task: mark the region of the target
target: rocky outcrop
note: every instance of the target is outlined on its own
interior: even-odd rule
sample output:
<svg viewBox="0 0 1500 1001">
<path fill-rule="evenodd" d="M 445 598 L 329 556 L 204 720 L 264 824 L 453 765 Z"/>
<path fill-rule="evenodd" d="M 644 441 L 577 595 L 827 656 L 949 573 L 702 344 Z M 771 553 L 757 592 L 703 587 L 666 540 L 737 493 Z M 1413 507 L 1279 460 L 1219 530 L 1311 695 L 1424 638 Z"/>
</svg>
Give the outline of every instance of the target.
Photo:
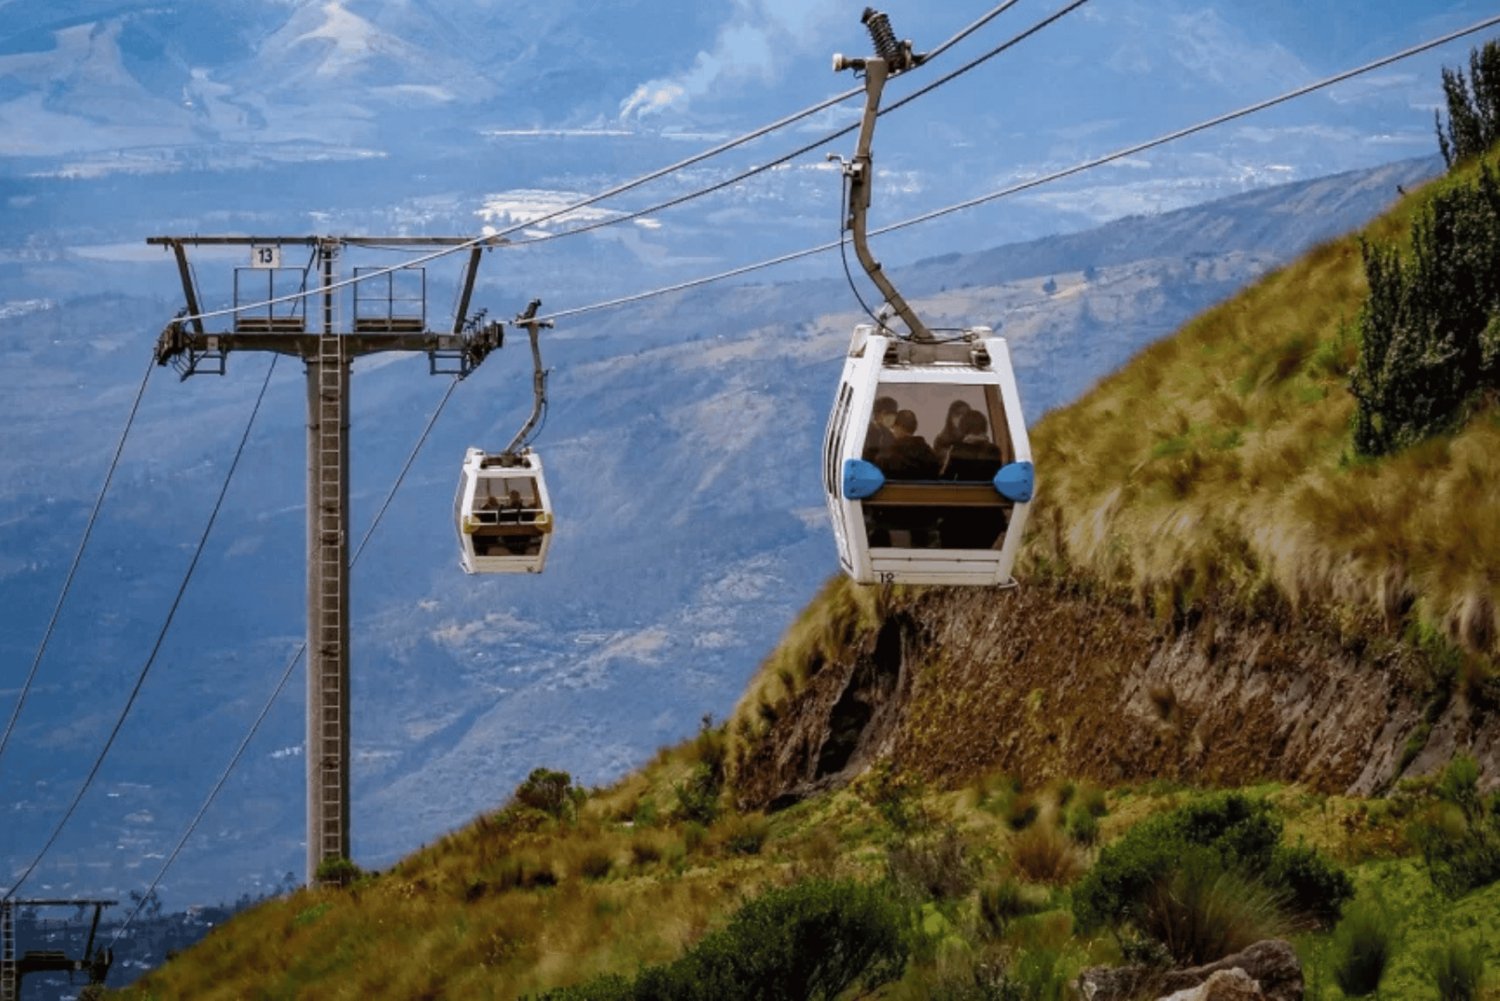
<svg viewBox="0 0 1500 1001">
<path fill-rule="evenodd" d="M 891 601 L 883 625 L 858 635 L 841 656 L 819 663 L 817 672 L 739 763 L 735 786 L 744 807 L 777 806 L 846 781 L 880 756 L 938 783 L 954 784 L 997 770 L 1035 781 L 1061 776 L 1117 783 L 1150 778 L 1237 785 L 1268 779 L 1299 782 L 1326 791 L 1371 795 L 1405 772 L 1431 773 L 1461 749 L 1478 757 L 1487 789 L 1500 781 L 1500 715 L 1491 699 L 1453 698 L 1436 714 L 1423 690 L 1430 669 L 1414 650 L 1367 630 L 1343 637 L 1320 620 L 1278 609 L 1255 619 L 1208 613 L 1171 625 L 1064 583 L 1031 583 L 1015 590 L 929 588 Z"/>
<path fill-rule="evenodd" d="M 1258 983 L 1241 969 L 1216 972 L 1200 986 L 1181 990 L 1158 1001 L 1264 1001 L 1267 997 Z"/>
<path fill-rule="evenodd" d="M 1162 1001 L 1237 1001 L 1255 999 L 1262 1001 L 1301 1001 L 1305 993 L 1301 964 L 1291 944 L 1282 940 L 1267 940 L 1251 946 L 1241 952 L 1200 967 L 1166 971 L 1137 966 L 1127 967 L 1097 967 L 1083 971 L 1078 978 L 1078 991 L 1085 1001 L 1130 1001 L 1146 992 Z"/>
<path fill-rule="evenodd" d="M 850 649 L 847 663 L 821 665 L 807 686 L 796 698 L 792 713 L 777 720 L 772 738 L 759 742 L 748 760 L 741 761 L 734 786 L 741 805 L 773 809 L 845 783 L 891 750 L 905 707 L 909 704 L 914 673 L 908 665 L 916 660 L 924 635 L 911 619 L 898 613 L 889 615 L 878 629 L 867 633 Z"/>
</svg>

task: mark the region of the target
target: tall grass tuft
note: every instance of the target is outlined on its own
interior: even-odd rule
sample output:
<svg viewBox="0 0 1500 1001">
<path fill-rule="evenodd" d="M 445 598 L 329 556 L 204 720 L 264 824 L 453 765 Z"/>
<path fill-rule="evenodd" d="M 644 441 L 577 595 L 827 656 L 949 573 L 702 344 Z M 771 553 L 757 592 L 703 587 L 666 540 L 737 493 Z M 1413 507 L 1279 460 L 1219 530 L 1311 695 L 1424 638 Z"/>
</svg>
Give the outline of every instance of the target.
<svg viewBox="0 0 1500 1001">
<path fill-rule="evenodd" d="M 1044 899 L 1040 899 L 1023 884 L 1012 878 L 1006 877 L 982 887 L 979 893 L 978 904 L 979 929 L 982 937 L 996 939 L 1003 937 L 1013 920 L 1039 912 L 1046 904 Z"/>
<path fill-rule="evenodd" d="M 1082 873 L 1084 866 L 1082 858 L 1067 836 L 1051 823 L 1036 823 L 1015 835 L 1010 842 L 1010 862 L 1013 870 L 1029 881 L 1055 885 L 1070 883 Z"/>
<path fill-rule="evenodd" d="M 888 849 L 887 870 L 891 882 L 909 894 L 937 900 L 951 899 L 966 895 L 973 888 L 978 872 L 978 867 L 961 835 L 950 825 L 938 832 L 917 839 L 900 841 Z"/>
<path fill-rule="evenodd" d="M 1427 954 L 1424 965 L 1433 985 L 1442 1001 L 1471 1001 L 1478 997 L 1484 975 L 1485 953 L 1479 942 L 1448 939 Z"/>
<path fill-rule="evenodd" d="M 1283 914 L 1284 897 L 1256 881 L 1217 866 L 1202 862 L 1182 867 L 1161 880 L 1147 894 L 1140 920 L 1142 930 L 1161 943 L 1179 965 L 1201 965 L 1242 950 L 1258 941 L 1285 936 L 1290 926 Z"/>
<path fill-rule="evenodd" d="M 1364 997 L 1376 992 L 1396 946 L 1396 934 L 1393 920 L 1383 903 L 1377 899 L 1360 899 L 1350 907 L 1335 931 L 1332 947 L 1332 975 L 1339 988 L 1349 997 Z"/>
</svg>

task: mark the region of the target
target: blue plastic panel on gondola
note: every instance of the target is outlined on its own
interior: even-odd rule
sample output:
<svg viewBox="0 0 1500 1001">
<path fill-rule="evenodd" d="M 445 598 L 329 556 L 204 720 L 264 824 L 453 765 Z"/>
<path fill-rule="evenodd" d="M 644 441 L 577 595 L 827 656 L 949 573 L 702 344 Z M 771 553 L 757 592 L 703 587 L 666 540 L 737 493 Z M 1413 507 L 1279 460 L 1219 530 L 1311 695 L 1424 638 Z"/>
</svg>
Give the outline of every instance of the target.
<svg viewBox="0 0 1500 1001">
<path fill-rule="evenodd" d="M 1032 463 L 1027 460 L 1006 464 L 996 473 L 993 479 L 994 488 L 1003 496 L 1017 503 L 1026 503 L 1032 499 L 1034 491 L 1034 471 Z"/>
<path fill-rule="evenodd" d="M 871 496 L 881 489 L 885 483 L 885 477 L 879 468 L 870 462 L 859 459 L 849 459 L 844 462 L 843 473 L 843 489 L 844 497 L 849 500 L 861 500 Z"/>
</svg>

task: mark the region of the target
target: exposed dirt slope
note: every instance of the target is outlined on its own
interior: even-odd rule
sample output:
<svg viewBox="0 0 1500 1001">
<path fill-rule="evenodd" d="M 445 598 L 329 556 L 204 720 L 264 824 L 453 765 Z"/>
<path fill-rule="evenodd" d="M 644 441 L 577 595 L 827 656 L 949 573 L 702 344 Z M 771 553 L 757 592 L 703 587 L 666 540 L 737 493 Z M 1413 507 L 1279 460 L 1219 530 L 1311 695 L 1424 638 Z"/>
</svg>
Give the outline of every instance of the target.
<svg viewBox="0 0 1500 1001">
<path fill-rule="evenodd" d="M 1252 620 L 1208 615 L 1166 626 L 1112 601 L 1045 581 L 1007 592 L 934 590 L 889 599 L 882 624 L 859 628 L 840 657 L 819 656 L 807 684 L 784 705 L 761 739 L 747 740 L 734 783 L 743 806 L 778 806 L 848 780 L 879 758 L 949 786 L 998 769 L 1032 782 L 1061 775 L 1113 782 L 1165 778 L 1234 786 L 1272 777 L 1324 790 L 1368 794 L 1382 790 L 1403 771 L 1431 772 L 1460 748 L 1476 754 L 1491 785 L 1500 774 L 1500 735 L 1493 684 L 1446 698 L 1422 694 L 1434 668 L 1421 653 L 1389 640 L 1346 642 L 1314 619 L 1295 620 L 1283 610 Z"/>
</svg>

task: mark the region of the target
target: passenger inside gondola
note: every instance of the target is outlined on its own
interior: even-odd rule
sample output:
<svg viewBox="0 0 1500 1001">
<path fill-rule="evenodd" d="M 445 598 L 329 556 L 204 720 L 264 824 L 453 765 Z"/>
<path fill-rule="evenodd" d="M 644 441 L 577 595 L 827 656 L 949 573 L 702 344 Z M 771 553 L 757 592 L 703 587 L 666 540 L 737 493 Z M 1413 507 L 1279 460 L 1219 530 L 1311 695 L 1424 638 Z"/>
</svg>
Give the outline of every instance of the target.
<svg viewBox="0 0 1500 1001">
<path fill-rule="evenodd" d="M 876 462 L 880 454 L 889 448 L 894 442 L 892 428 L 899 409 L 897 401 L 888 395 L 875 399 L 872 409 L 872 414 L 862 452 L 862 456 L 865 461 Z"/>
<path fill-rule="evenodd" d="M 479 556 L 535 556 L 541 552 L 542 532 L 533 530 L 541 511 L 533 479 L 519 478 L 483 478 L 476 495 L 475 516 L 478 526 L 473 536 L 474 553 Z"/>
<path fill-rule="evenodd" d="M 863 503 L 868 544 L 872 548 L 925 549 L 992 549 L 1002 544 L 1009 518 L 1009 505 L 989 487 L 996 472 L 1004 465 L 1010 445 L 999 394 L 989 387 L 915 383 L 881 384 L 862 455 L 878 467 L 897 493 L 877 494 Z M 931 445 L 920 432 L 922 427 L 939 427 Z M 989 488 L 976 494 L 971 491 L 982 483 Z M 954 494 L 950 484 L 971 492 Z"/>
<path fill-rule="evenodd" d="M 945 459 L 947 451 L 964 436 L 959 426 L 964 415 L 973 411 L 970 404 L 962 399 L 954 399 L 949 406 L 943 429 L 938 434 L 933 442 L 933 447 L 941 459 Z"/>
<path fill-rule="evenodd" d="M 924 438 L 917 433 L 919 425 L 915 412 L 904 409 L 897 413 L 891 428 L 892 442 L 889 447 L 879 454 L 875 461 L 887 478 L 894 480 L 928 480 L 937 478 L 941 464 L 936 453 Z"/>
<path fill-rule="evenodd" d="M 988 437 L 988 421 L 980 411 L 969 409 L 964 412 L 959 422 L 959 438 L 948 447 L 939 477 L 947 480 L 981 482 L 990 481 L 1002 466 L 1001 451 Z"/>
</svg>

